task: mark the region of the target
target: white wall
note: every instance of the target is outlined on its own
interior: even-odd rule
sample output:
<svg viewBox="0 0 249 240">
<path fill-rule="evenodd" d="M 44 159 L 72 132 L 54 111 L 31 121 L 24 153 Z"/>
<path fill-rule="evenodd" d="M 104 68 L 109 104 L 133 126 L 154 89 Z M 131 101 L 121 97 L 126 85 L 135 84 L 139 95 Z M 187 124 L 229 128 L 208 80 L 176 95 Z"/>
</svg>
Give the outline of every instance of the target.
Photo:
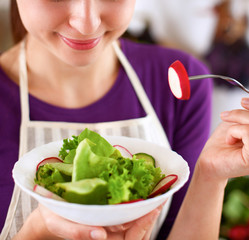
<svg viewBox="0 0 249 240">
<path fill-rule="evenodd" d="M 212 127 L 212 131 L 216 128 L 221 121 L 220 117 L 219 117 L 221 112 L 224 111 L 228 111 L 234 109 L 240 109 L 242 108 L 240 104 L 241 98 L 244 97 L 249 97 L 249 94 L 243 91 L 242 89 L 233 87 L 232 89 L 225 87 L 217 86 L 214 88 L 213 97 L 213 104 Z"/>
<path fill-rule="evenodd" d="M 200 57 L 208 51 L 211 46 L 217 22 L 216 16 L 212 10 L 214 6 L 222 0 L 137 0 L 136 5 L 135 14 L 129 28 L 131 34 L 138 35 L 149 25 L 151 28 L 150 32 L 155 41 L 161 43 L 165 42 L 172 46 L 170 43 L 174 43 L 174 47 L 178 47 Z M 240 89 L 215 86 L 213 94 L 212 132 L 221 121 L 219 115 L 223 111 L 239 108 L 241 108 L 240 103 L 242 97 L 249 97 L 249 95 Z M 249 17 L 249 0 L 232 0 L 232 4 L 231 9 L 234 17 L 239 17 L 247 12 Z M 248 43 L 249 41 L 249 27 L 248 29 Z"/>
<path fill-rule="evenodd" d="M 160 43 L 166 43 L 166 45 L 173 45 L 199 56 L 204 54 L 209 50 L 214 36 L 217 20 L 217 18 L 213 11 L 213 7 L 221 0 L 146 0 L 137 0 L 136 4 L 135 13 L 129 28 L 130 32 L 135 35 L 143 31 L 146 26 L 149 25 L 151 34 L 154 40 Z"/>
</svg>

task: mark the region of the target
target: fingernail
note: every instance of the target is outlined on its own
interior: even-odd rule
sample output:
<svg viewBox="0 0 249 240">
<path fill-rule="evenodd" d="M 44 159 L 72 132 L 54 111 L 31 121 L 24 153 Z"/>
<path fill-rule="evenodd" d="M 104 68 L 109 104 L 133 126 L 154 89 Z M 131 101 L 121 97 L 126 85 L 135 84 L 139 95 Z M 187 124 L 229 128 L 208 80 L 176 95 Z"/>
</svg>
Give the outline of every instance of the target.
<svg viewBox="0 0 249 240">
<path fill-rule="evenodd" d="M 161 211 L 159 209 L 155 209 L 152 217 L 154 219 L 158 217 Z"/>
<path fill-rule="evenodd" d="M 242 98 L 241 103 L 244 105 L 249 105 L 249 98 Z"/>
<path fill-rule="evenodd" d="M 161 212 L 161 209 L 157 209 L 155 213 L 156 216 L 159 216 Z"/>
<path fill-rule="evenodd" d="M 103 240 L 106 239 L 106 233 L 102 231 L 98 230 L 94 230 L 90 232 L 91 238 L 94 239 L 102 240 L 103 238 Z"/>
<path fill-rule="evenodd" d="M 227 117 L 229 115 L 229 111 L 223 111 L 225 112 L 221 112 L 220 115 L 222 117 Z"/>
</svg>

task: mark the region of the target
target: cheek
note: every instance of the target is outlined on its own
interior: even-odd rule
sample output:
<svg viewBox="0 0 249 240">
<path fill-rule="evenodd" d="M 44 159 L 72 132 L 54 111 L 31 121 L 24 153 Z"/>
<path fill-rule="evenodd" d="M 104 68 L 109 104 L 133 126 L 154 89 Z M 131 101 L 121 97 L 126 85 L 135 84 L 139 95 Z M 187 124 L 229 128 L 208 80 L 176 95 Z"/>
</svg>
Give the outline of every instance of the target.
<svg viewBox="0 0 249 240">
<path fill-rule="evenodd" d="M 135 1 L 131 0 L 125 1 L 127 0 L 124 0 L 122 4 L 120 5 L 118 5 L 105 11 L 105 15 L 104 15 L 102 20 L 104 20 L 105 24 L 107 24 L 110 28 L 114 29 L 118 29 L 118 27 L 121 31 L 121 27 L 123 29 L 127 28 L 130 22 L 134 12 Z"/>
<path fill-rule="evenodd" d="M 34 34 L 37 33 L 41 32 L 55 29 L 63 20 L 63 16 L 65 16 L 65 15 L 62 10 L 62 9 L 54 7 L 48 6 L 41 1 L 37 0 L 33 1 L 21 0 L 18 1 L 18 6 L 20 14 L 20 16 L 24 25 L 28 32 L 30 32 Z"/>
<path fill-rule="evenodd" d="M 20 15 L 24 25 L 27 31 L 35 35 L 39 34 L 43 32 L 52 32 L 63 28 L 68 27 L 68 19 L 71 13 L 69 9 L 72 2 L 65 2 L 65 4 L 57 4 L 54 2 L 50 2 L 38 0 L 17 0 L 19 8 Z M 135 0 L 119 0 L 117 4 L 107 4 L 106 1 L 98 2 L 98 14 L 100 15 L 102 27 L 106 30 L 112 31 L 119 30 L 119 32 L 125 31 L 129 24 L 133 14 L 135 4 Z"/>
</svg>

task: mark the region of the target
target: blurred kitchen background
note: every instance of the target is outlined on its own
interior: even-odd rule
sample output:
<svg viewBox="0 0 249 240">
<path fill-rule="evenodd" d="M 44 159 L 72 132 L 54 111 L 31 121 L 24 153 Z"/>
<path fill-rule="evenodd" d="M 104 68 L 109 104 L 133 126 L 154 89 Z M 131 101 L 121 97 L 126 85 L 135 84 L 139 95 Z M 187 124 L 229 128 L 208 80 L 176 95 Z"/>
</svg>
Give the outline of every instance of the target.
<svg viewBox="0 0 249 240">
<path fill-rule="evenodd" d="M 245 86 L 249 87 L 249 0 L 137 0 L 134 17 L 125 36 L 133 39 L 137 41 L 150 42 L 156 43 L 168 47 L 178 48 L 190 53 L 206 63 L 212 73 L 216 74 L 225 75 L 232 77 L 243 83 Z M 224 207 L 222 224 L 221 229 L 221 238 L 233 240 L 249 240 L 249 182 L 248 178 L 240 178 L 242 179 L 231 180 L 228 186 L 224 202 Z M 249 96 L 240 89 L 233 87 L 221 80 L 216 79 L 213 95 L 213 107 L 212 130 L 220 123 L 219 113 L 226 110 L 230 110 L 236 108 L 240 108 L 240 101 L 242 97 Z M 7 49 L 13 44 L 10 32 L 9 11 L 9 0 L 0 0 L 0 53 Z"/>
<path fill-rule="evenodd" d="M 249 85 L 249 4 L 249 0 L 152 0 L 137 0 L 136 11 L 128 32 L 132 36 L 136 39 L 155 42 L 162 45 L 181 49 L 190 53 L 205 62 L 209 67 L 212 73 L 229 76 L 237 79 L 245 85 Z M 215 79 L 215 82 L 212 126 L 212 130 L 220 123 L 219 113 L 222 111 L 240 107 L 240 98 L 248 95 L 239 89 L 232 87 L 222 80 Z"/>
<path fill-rule="evenodd" d="M 9 11 L 9 0 L 0 0 L 0 53 L 12 46 L 12 39 L 10 30 Z"/>
</svg>

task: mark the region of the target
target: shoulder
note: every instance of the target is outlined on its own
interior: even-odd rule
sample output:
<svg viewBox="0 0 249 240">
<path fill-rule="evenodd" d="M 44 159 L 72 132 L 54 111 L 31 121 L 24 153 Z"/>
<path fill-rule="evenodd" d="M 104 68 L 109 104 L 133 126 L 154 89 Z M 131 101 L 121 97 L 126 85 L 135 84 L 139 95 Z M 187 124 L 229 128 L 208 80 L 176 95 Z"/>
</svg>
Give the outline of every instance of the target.
<svg viewBox="0 0 249 240">
<path fill-rule="evenodd" d="M 19 66 L 18 61 L 19 57 L 19 48 L 20 48 L 19 44 L 17 44 L 5 52 L 3 52 L 0 56 L 0 65 L 1 71 L 2 71 L 11 79 L 16 83 L 18 83 L 18 78 Z"/>
<path fill-rule="evenodd" d="M 205 63 L 189 54 L 180 50 L 176 49 L 168 48 L 153 44 L 141 43 L 131 41 L 126 39 L 122 39 L 121 42 L 122 49 L 124 53 L 127 57 L 140 78 L 142 83 L 146 77 L 148 81 L 158 81 L 162 83 L 168 85 L 166 80 L 168 75 L 168 70 L 170 66 L 174 61 L 178 60 L 182 62 L 185 67 L 187 71 L 189 76 L 194 75 L 207 74 L 210 72 L 208 68 Z M 210 85 L 212 81 L 193 81 L 190 85 L 201 85 L 205 86 Z"/>
<path fill-rule="evenodd" d="M 122 49 L 134 68 L 138 68 L 157 69 L 157 70 L 161 69 L 164 73 L 168 71 L 169 66 L 175 61 L 178 60 L 182 62 L 186 69 L 189 75 L 200 74 L 204 74 L 209 72 L 209 70 L 205 63 L 189 54 L 183 51 L 176 49 L 168 48 L 154 44 L 151 44 L 136 42 L 126 39 L 122 39 L 121 42 Z"/>
<path fill-rule="evenodd" d="M 0 93 L 0 105 L 1 111 L 3 106 L 2 104 L 6 105 L 6 107 L 15 101 L 16 97 L 17 97 L 19 92 L 18 83 L 18 56 L 17 52 L 18 52 L 16 47 L 15 47 L 8 50 L 0 55 L 0 86 L 1 84 Z M 7 106 L 6 103 L 6 102 L 8 102 Z"/>
</svg>

